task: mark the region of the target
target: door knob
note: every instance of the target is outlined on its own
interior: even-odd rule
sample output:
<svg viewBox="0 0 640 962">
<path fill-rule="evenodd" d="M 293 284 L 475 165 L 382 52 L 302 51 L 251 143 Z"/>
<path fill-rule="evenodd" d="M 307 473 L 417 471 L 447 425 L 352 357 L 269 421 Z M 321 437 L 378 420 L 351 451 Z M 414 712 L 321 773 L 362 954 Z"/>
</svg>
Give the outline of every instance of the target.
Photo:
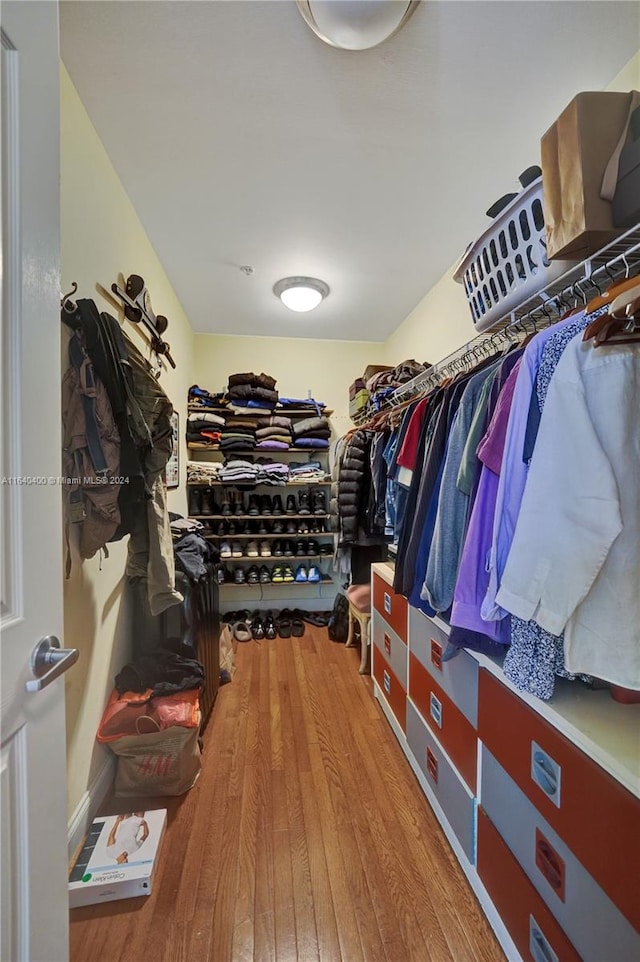
<svg viewBox="0 0 640 962">
<path fill-rule="evenodd" d="M 59 639 L 55 636 L 46 636 L 40 640 L 32 652 L 31 661 L 31 666 L 35 679 L 27 681 L 25 685 L 26 691 L 31 692 L 39 691 L 46 687 L 69 668 L 77 662 L 79 655 L 78 649 L 61 649 Z"/>
</svg>

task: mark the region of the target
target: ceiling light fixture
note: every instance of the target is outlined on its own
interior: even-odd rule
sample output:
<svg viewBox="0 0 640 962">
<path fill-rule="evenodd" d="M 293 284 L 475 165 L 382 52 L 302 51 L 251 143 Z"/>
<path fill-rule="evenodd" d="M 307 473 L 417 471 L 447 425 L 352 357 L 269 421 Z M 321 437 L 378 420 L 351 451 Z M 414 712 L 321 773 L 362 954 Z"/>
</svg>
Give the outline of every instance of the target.
<svg viewBox="0 0 640 962">
<path fill-rule="evenodd" d="M 415 10 L 421 0 L 296 0 L 299 11 L 309 26 L 317 36 L 327 44 L 346 50 L 364 50 L 377 46 L 398 31 Z"/>
<path fill-rule="evenodd" d="M 303 276 L 292 276 L 277 281 L 273 288 L 274 294 L 291 310 L 298 312 L 306 312 L 315 309 L 329 293 L 330 289 L 326 283 L 319 279 Z"/>
</svg>

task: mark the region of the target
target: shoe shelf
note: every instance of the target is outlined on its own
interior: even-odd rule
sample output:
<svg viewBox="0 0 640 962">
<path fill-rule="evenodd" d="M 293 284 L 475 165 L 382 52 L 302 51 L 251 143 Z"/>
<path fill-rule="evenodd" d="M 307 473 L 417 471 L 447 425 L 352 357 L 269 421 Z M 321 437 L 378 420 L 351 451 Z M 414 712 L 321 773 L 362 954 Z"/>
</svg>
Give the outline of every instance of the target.
<svg viewBox="0 0 640 962">
<path fill-rule="evenodd" d="M 232 580 L 217 583 L 219 588 L 258 588 L 260 589 L 272 587 L 280 588 L 283 587 L 294 588 L 312 587 L 329 584 L 333 584 L 333 579 L 329 576 L 316 581 L 283 581 L 274 582 L 272 581 L 260 583 L 249 583 L 245 581 L 238 583 Z"/>
<path fill-rule="evenodd" d="M 308 540 L 311 536 L 315 541 L 324 536 L 332 535 L 332 532 L 307 532 L 307 533 L 295 531 L 296 532 L 288 532 L 257 534 L 246 533 L 238 534 L 226 534 L 208 533 L 203 535 L 204 539 L 229 540 L 235 541 L 246 540 L 259 540 L 275 539 L 296 541 L 301 539 Z M 327 554 L 325 557 L 332 556 Z"/>
<path fill-rule="evenodd" d="M 333 556 L 327 555 L 314 554 L 294 555 L 258 555 L 239 555 L 221 555 L 219 561 L 224 564 L 230 562 L 251 562 L 255 564 L 284 563 L 288 564 L 305 560 L 316 560 L 329 559 Z"/>
<path fill-rule="evenodd" d="M 308 523 L 314 519 L 321 520 L 327 520 L 331 515 L 322 513 L 324 514 L 305 514 L 259 515 L 189 515 L 189 520 L 205 520 L 210 522 L 213 519 L 226 522 L 235 521 L 256 521 L 263 520 L 267 521 L 280 520 L 306 520 Z M 287 532 L 280 532 L 282 534 Z"/>
</svg>

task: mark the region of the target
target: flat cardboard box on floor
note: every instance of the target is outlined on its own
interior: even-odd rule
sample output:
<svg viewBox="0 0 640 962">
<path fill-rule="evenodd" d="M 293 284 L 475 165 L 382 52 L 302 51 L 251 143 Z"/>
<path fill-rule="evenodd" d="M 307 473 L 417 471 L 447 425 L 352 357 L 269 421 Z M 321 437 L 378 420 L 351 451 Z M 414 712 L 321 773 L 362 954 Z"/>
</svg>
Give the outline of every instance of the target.
<svg viewBox="0 0 640 962">
<path fill-rule="evenodd" d="M 165 830 L 167 809 L 160 809 L 115 816 L 101 816 L 94 819 L 88 835 L 69 875 L 69 904 L 71 908 L 109 901 L 151 894 L 153 881 L 158 861 L 160 844 Z"/>
</svg>

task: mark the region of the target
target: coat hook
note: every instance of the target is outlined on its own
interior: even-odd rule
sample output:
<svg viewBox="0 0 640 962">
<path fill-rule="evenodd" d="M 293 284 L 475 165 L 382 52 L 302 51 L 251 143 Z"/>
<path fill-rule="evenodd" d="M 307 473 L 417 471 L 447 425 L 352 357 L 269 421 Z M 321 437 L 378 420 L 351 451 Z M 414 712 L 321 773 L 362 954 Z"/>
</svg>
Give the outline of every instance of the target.
<svg viewBox="0 0 640 962">
<path fill-rule="evenodd" d="M 68 293 L 64 294 L 61 299 L 61 308 L 68 313 L 74 313 L 76 310 L 76 304 L 71 299 L 76 293 L 78 289 L 78 284 L 74 281 L 72 284 L 72 290 Z"/>
</svg>

